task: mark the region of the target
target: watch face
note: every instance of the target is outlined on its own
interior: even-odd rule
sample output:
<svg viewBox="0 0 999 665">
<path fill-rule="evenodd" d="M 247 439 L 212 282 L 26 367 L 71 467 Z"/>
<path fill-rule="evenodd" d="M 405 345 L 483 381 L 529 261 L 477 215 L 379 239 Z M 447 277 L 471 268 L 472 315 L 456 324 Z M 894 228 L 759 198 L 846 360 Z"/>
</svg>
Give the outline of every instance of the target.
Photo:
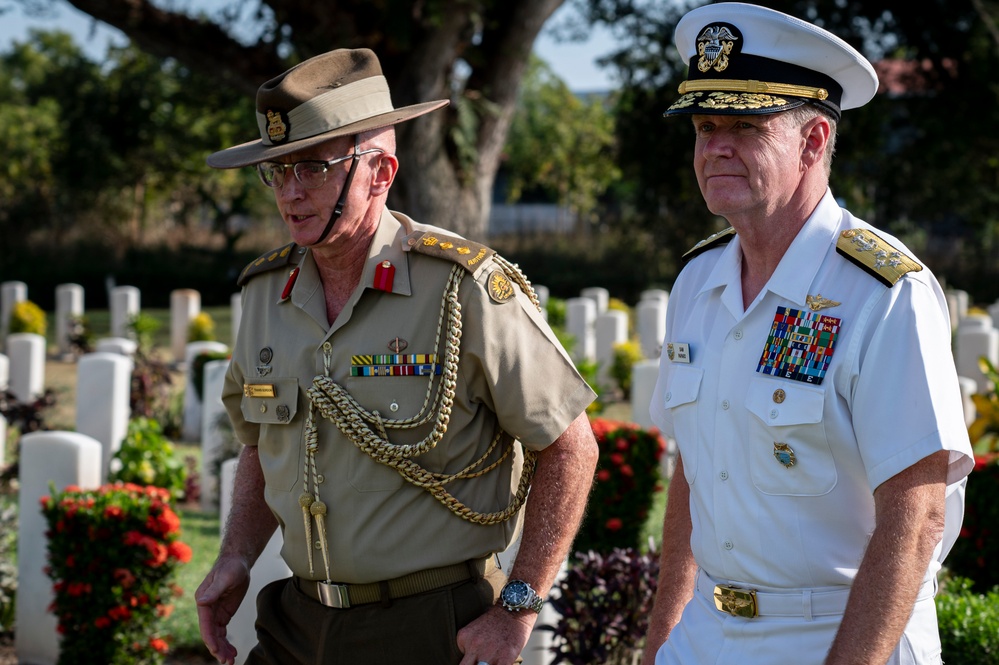
<svg viewBox="0 0 999 665">
<path fill-rule="evenodd" d="M 504 600 L 509 604 L 515 606 L 523 606 L 527 603 L 529 595 L 529 588 L 527 584 L 521 581 L 514 581 L 509 583 L 503 591 Z"/>
</svg>

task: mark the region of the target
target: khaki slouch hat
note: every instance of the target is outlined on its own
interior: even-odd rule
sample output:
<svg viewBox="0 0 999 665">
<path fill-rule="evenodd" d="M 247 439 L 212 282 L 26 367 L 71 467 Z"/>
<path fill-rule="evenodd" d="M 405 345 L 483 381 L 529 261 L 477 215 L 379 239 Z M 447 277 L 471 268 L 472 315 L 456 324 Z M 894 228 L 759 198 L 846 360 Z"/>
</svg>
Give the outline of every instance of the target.
<svg viewBox="0 0 999 665">
<path fill-rule="evenodd" d="M 213 168 L 236 168 L 271 160 L 324 142 L 334 138 L 385 127 L 409 120 L 446 106 L 449 100 L 438 100 L 397 108 L 393 107 L 388 86 L 376 55 L 370 49 L 338 49 L 306 60 L 260 86 L 256 98 L 256 116 L 261 138 L 210 154 L 206 163 Z"/>
</svg>

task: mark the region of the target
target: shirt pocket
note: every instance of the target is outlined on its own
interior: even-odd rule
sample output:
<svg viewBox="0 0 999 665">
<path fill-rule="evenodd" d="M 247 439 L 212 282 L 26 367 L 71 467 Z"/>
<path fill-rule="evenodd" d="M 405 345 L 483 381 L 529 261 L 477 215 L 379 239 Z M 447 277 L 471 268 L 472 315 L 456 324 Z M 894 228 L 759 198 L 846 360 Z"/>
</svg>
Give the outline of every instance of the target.
<svg viewBox="0 0 999 665">
<path fill-rule="evenodd" d="M 703 376 L 703 370 L 699 368 L 674 364 L 671 368 L 663 398 L 663 405 L 670 415 L 673 424 L 675 437 L 683 463 L 684 477 L 692 485 L 697 475 L 699 442 L 697 412 L 697 400 Z"/>
<path fill-rule="evenodd" d="M 302 464 L 302 419 L 296 420 L 299 397 L 298 378 L 268 377 L 254 381 L 247 381 L 244 385 L 244 392 L 241 402 L 241 414 L 246 421 L 260 425 L 257 445 L 262 467 L 266 474 L 266 482 L 270 489 L 287 492 L 293 489 L 299 481 Z"/>
<path fill-rule="evenodd" d="M 823 418 L 825 391 L 819 388 L 770 379 L 757 378 L 750 385 L 746 400 L 747 408 L 750 412 L 748 441 L 751 477 L 756 488 L 765 494 L 795 496 L 818 496 L 830 493 L 838 480 L 835 462 L 826 434 Z"/>
</svg>

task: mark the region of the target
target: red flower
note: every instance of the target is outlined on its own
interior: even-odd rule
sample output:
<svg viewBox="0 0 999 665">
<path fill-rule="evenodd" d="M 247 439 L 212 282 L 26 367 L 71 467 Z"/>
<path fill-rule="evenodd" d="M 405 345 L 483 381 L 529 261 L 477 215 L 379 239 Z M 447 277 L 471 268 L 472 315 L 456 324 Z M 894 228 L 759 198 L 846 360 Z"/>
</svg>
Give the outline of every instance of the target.
<svg viewBox="0 0 999 665">
<path fill-rule="evenodd" d="M 628 450 L 629 446 L 629 441 L 623 437 L 619 437 L 616 441 L 616 446 L 617 450 L 622 451 L 622 452 Z"/>
<path fill-rule="evenodd" d="M 614 453 L 610 455 L 611 462 L 616 466 L 620 466 L 625 463 L 624 456 L 619 453 Z"/>
<path fill-rule="evenodd" d="M 154 533 L 162 535 L 167 535 L 178 531 L 180 526 L 180 518 L 169 508 L 164 508 L 162 512 L 158 515 L 151 515 L 147 521 L 147 528 Z"/>
<path fill-rule="evenodd" d="M 96 628 L 100 629 L 104 629 L 110 627 L 112 623 L 110 619 L 105 616 L 101 616 L 94 620 L 94 624 Z"/>
<path fill-rule="evenodd" d="M 634 472 L 631 466 L 627 464 L 625 464 L 620 467 L 620 471 L 623 476 L 630 477 L 634 477 Z"/>
<path fill-rule="evenodd" d="M 169 649 L 167 642 L 160 638 L 152 638 L 149 643 L 151 648 L 160 653 L 166 653 Z"/>
<path fill-rule="evenodd" d="M 118 568 L 113 571 L 113 578 L 120 583 L 123 589 L 129 589 L 135 584 L 136 578 L 134 574 L 129 570 L 125 568 Z"/>
<path fill-rule="evenodd" d="M 621 519 L 616 517 L 614 517 L 607 520 L 605 527 L 610 531 L 618 531 L 623 527 L 623 523 Z"/>
<path fill-rule="evenodd" d="M 604 482 L 608 481 L 611 477 L 611 472 L 607 469 L 600 469 L 596 475 L 598 481 Z"/>
<path fill-rule="evenodd" d="M 105 508 L 104 514 L 105 518 L 112 519 L 122 519 L 125 513 L 121 507 L 112 505 Z"/>
<path fill-rule="evenodd" d="M 175 541 L 168 546 L 168 552 L 169 556 L 176 559 L 181 563 L 188 563 L 192 557 L 192 550 L 188 545 L 180 541 Z"/>
<path fill-rule="evenodd" d="M 131 610 L 126 606 L 122 605 L 110 609 L 108 612 L 108 617 L 116 621 L 125 621 L 131 617 Z"/>
<path fill-rule="evenodd" d="M 158 617 L 164 618 L 168 618 L 172 613 L 174 609 L 174 606 L 169 604 L 160 604 L 156 606 L 156 612 Z"/>
</svg>

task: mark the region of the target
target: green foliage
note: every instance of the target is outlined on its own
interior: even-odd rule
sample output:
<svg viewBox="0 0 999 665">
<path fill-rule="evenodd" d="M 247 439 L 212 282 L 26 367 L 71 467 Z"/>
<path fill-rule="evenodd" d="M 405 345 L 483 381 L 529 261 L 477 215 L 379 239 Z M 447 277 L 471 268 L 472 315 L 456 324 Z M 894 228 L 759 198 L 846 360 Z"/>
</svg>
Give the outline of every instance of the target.
<svg viewBox="0 0 999 665">
<path fill-rule="evenodd" d="M 204 397 L 203 393 L 204 389 L 204 368 L 207 363 L 216 360 L 221 360 L 228 359 L 231 355 L 227 352 L 206 352 L 196 355 L 192 361 L 191 372 L 191 379 L 199 401 L 203 401 Z"/>
<path fill-rule="evenodd" d="M 553 297 L 549 297 L 546 304 L 547 318 L 548 323 L 553 329 L 564 328 L 566 323 L 566 319 L 567 305 L 564 299 Z"/>
<path fill-rule="evenodd" d="M 106 485 L 96 490 L 83 490 L 72 485 L 59 492 L 52 486 L 51 496 L 41 498 L 42 511 L 48 524 L 48 574 L 53 579 L 55 598 L 51 608 L 58 619 L 57 630 L 61 637 L 58 665 L 75 665 L 81 663 L 106 663 L 110 665 L 152 665 L 162 663 L 169 646 L 160 627 L 161 619 L 172 612 L 172 600 L 178 591 L 172 580 L 177 567 L 191 560 L 192 548 L 179 540 L 180 520 L 170 506 L 170 493 L 162 488 L 118 483 Z"/>
<path fill-rule="evenodd" d="M 989 381 L 990 387 L 986 392 L 973 394 L 972 399 L 976 409 L 976 418 L 968 428 L 970 440 L 977 451 L 981 452 L 994 451 L 999 451 L 999 374 L 988 358 L 983 356 L 979 360 L 979 368 Z"/>
<path fill-rule="evenodd" d="M 16 607 L 16 595 L 18 588 L 18 572 L 16 564 L 18 513 L 18 506 L 13 503 L 9 504 L 5 502 L 0 505 L 0 632 L 12 630 L 14 626 Z"/>
<path fill-rule="evenodd" d="M 560 617 L 554 626 L 540 626 L 554 634 L 552 650 L 554 654 L 553 664 L 588 665 L 599 663 L 606 665 L 632 665 L 634 654 L 644 647 L 649 618 L 656 593 L 659 570 L 659 555 L 653 546 L 644 554 L 630 548 L 616 548 L 607 553 L 591 552 L 580 554 L 570 564 L 566 575 L 558 580 L 550 604 Z"/>
<path fill-rule="evenodd" d="M 504 168 L 509 175 L 507 198 L 511 203 L 533 196 L 557 202 L 585 216 L 595 211 L 599 199 L 621 176 L 615 157 L 614 118 L 601 99 L 581 100 L 537 57 L 532 56 L 527 73 L 522 84 L 517 111 L 514 115 L 507 141 Z"/>
<path fill-rule="evenodd" d="M 215 322 L 209 313 L 201 311 L 191 321 L 188 328 L 188 342 L 207 341 L 213 341 L 216 339 L 215 332 Z"/>
<path fill-rule="evenodd" d="M 30 333 L 44 336 L 47 328 L 47 319 L 43 310 L 31 300 L 24 300 L 14 304 L 11 310 L 9 328 L 9 333 Z"/>
<path fill-rule="evenodd" d="M 575 552 L 595 551 L 606 554 L 616 548 L 636 548 L 640 546 L 641 534 L 653 503 L 654 494 L 661 491 L 659 461 L 665 449 L 665 443 L 657 430 L 646 430 L 634 424 L 594 417 L 591 425 L 600 450 L 595 479 L 588 502 L 586 514 L 573 546 Z"/>
<path fill-rule="evenodd" d="M 167 490 L 174 499 L 183 498 L 187 470 L 184 464 L 175 453 L 173 444 L 165 437 L 159 424 L 156 420 L 144 417 L 138 417 L 130 420 L 127 433 L 121 447 L 112 458 L 112 469 L 116 469 L 116 463 L 121 465 L 109 475 L 109 480 L 142 485 L 153 485 Z"/>
<path fill-rule="evenodd" d="M 986 593 L 975 592 L 971 580 L 957 578 L 949 581 L 935 598 L 942 649 L 943 662 L 958 665 L 999 665 L 999 587 L 994 587 Z"/>
<path fill-rule="evenodd" d="M 640 344 L 634 340 L 614 344 L 612 363 L 608 373 L 616 382 L 626 399 L 630 398 L 632 383 L 632 369 L 635 364 L 643 359 Z"/>
<path fill-rule="evenodd" d="M 128 326 L 138 346 L 139 351 L 145 353 L 151 353 L 153 346 L 153 340 L 156 333 L 162 325 L 161 321 L 149 314 L 140 311 L 129 319 Z"/>
</svg>

